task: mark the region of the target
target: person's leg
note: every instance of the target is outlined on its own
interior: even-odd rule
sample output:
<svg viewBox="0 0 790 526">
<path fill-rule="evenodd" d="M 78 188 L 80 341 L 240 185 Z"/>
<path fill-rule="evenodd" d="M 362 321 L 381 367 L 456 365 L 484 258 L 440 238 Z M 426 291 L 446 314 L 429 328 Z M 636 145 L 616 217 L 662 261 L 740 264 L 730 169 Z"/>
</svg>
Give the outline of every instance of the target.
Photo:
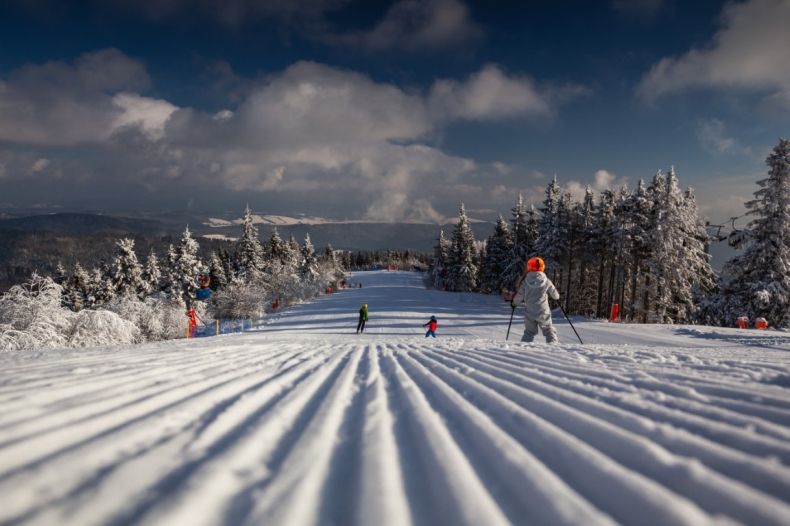
<svg viewBox="0 0 790 526">
<path fill-rule="evenodd" d="M 556 330 L 550 320 L 547 324 L 540 325 L 541 330 L 545 338 L 547 343 L 551 344 L 558 343 L 558 338 Z"/>
<path fill-rule="evenodd" d="M 363 324 L 363 319 L 360 318 L 358 322 L 358 323 L 357 327 L 356 332 L 359 333 Z"/>
<path fill-rule="evenodd" d="M 525 317 L 525 329 L 521 341 L 526 343 L 532 342 L 534 338 L 538 333 L 537 324 L 535 320 Z"/>
<path fill-rule="evenodd" d="M 432 331 L 428 330 L 425 335 L 425 338 L 428 338 L 430 336 L 431 332 Z"/>
<path fill-rule="evenodd" d="M 435 332 L 432 329 L 430 332 L 429 330 L 431 337 L 436 338 Z"/>
<path fill-rule="evenodd" d="M 366 320 L 363 319 L 361 323 L 361 331 L 359 332 L 364 332 L 365 327 L 366 323 Z"/>
</svg>

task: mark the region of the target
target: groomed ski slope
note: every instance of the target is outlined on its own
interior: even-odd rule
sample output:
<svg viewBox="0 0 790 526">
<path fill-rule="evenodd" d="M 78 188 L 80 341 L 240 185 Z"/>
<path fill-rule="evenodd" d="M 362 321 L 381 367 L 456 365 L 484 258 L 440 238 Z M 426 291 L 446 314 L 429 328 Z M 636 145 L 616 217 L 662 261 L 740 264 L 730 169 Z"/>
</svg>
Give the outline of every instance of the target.
<svg viewBox="0 0 790 526">
<path fill-rule="evenodd" d="M 516 319 L 510 343 L 504 341 L 510 307 L 494 297 L 424 290 L 419 274 L 377 272 L 352 275 L 364 288 L 345 290 L 290 309 L 246 334 L 117 348 L 0 354 L 0 524 L 285 524 L 289 525 L 528 524 L 790 524 L 790 334 L 781 332 L 578 322 L 577 328 L 588 345 L 580 346 L 565 323 L 560 328 L 561 346 L 516 343 L 522 331 Z M 357 308 L 366 301 L 372 315 L 366 335 L 354 335 Z M 438 339 L 424 340 L 421 327 L 432 313 L 439 318 Z"/>
</svg>

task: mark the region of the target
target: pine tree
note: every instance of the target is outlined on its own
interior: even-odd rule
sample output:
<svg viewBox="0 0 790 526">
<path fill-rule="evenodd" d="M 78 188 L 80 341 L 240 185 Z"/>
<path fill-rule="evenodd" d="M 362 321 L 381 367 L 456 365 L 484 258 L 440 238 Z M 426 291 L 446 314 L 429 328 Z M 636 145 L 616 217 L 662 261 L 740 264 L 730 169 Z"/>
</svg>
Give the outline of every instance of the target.
<svg viewBox="0 0 790 526">
<path fill-rule="evenodd" d="M 315 254 L 314 248 L 309 233 L 306 233 L 301 252 L 302 263 L 300 269 L 300 274 L 304 280 L 310 283 L 317 281 L 319 277 L 318 263 Z"/>
<path fill-rule="evenodd" d="M 177 258 L 178 260 L 177 251 L 171 242 L 168 247 L 166 259 L 166 266 L 164 280 L 164 289 L 172 298 L 178 298 L 179 294 L 179 286 L 177 274 Z"/>
<path fill-rule="evenodd" d="M 287 246 L 279 235 L 278 230 L 275 226 L 271 234 L 270 239 L 265 248 L 265 257 L 268 263 L 275 262 L 279 264 L 283 264 L 286 258 L 286 248 Z"/>
<path fill-rule="evenodd" d="M 679 187 L 675 172 L 672 168 L 664 178 L 658 177 L 653 183 L 663 183 L 663 188 L 657 184 L 653 191 L 655 198 L 652 217 L 652 245 L 647 265 L 650 271 L 650 292 L 652 314 L 651 319 L 659 323 L 687 323 L 693 321 L 696 309 L 694 291 L 701 286 L 708 287 L 712 275 L 704 249 L 707 237 L 698 221 L 695 204 L 684 196 Z M 694 261 L 690 265 L 688 257 Z"/>
<path fill-rule="evenodd" d="M 123 238 L 116 243 L 116 254 L 110 266 L 110 274 L 109 278 L 114 292 L 116 296 L 136 296 L 140 297 L 144 295 L 147 287 L 143 277 L 143 270 L 134 251 L 134 240 L 127 238 Z"/>
<path fill-rule="evenodd" d="M 444 290 L 446 286 L 446 278 L 448 270 L 449 258 L 451 242 L 445 238 L 443 229 L 440 229 L 439 236 L 437 240 L 437 244 L 434 248 L 434 258 L 432 264 L 432 280 L 434 288 L 440 290 Z"/>
<path fill-rule="evenodd" d="M 204 272 L 203 266 L 198 257 L 199 245 L 192 237 L 189 227 L 187 226 L 181 237 L 176 253 L 175 269 L 174 274 L 174 284 L 181 300 L 186 304 L 188 309 L 194 304 L 197 287 L 198 289 L 197 277 Z"/>
<path fill-rule="evenodd" d="M 248 205 L 245 210 L 243 221 L 243 232 L 241 237 L 236 244 L 235 256 L 237 273 L 244 280 L 251 283 L 261 280 L 264 263 L 263 257 L 264 252 L 258 237 L 258 231 L 254 224 L 251 210 Z"/>
<path fill-rule="evenodd" d="M 218 252 L 214 251 L 211 255 L 209 262 L 209 266 L 210 288 L 214 291 L 219 290 L 229 283 L 227 276 L 225 272 L 225 268 Z"/>
<path fill-rule="evenodd" d="M 88 294 L 88 285 L 90 281 L 90 277 L 78 261 L 74 267 L 71 276 L 68 280 L 64 290 L 64 305 L 73 311 L 78 312 L 86 306 L 86 298 Z"/>
<path fill-rule="evenodd" d="M 627 209 L 629 217 L 630 229 L 628 252 L 628 258 L 630 283 L 629 302 L 627 312 L 623 304 L 623 311 L 629 320 L 646 319 L 647 314 L 643 308 L 639 309 L 640 304 L 638 291 L 645 286 L 646 273 L 645 266 L 651 255 L 651 236 L 652 232 L 651 221 L 653 202 L 645 186 L 644 181 L 640 179 L 636 191 L 630 195 Z"/>
<path fill-rule="evenodd" d="M 612 243 L 615 208 L 615 193 L 608 189 L 601 192 L 594 216 L 594 226 L 592 233 L 594 241 L 590 248 L 598 259 L 596 295 L 596 317 L 603 317 L 607 315 L 607 299 L 608 283 L 607 279 L 611 272 L 614 249 Z"/>
<path fill-rule="evenodd" d="M 90 274 L 87 286 L 88 293 L 83 307 L 93 309 L 107 303 L 115 297 L 115 291 L 112 283 L 108 275 L 110 270 L 104 265 L 100 268 L 94 268 Z"/>
<path fill-rule="evenodd" d="M 544 260 L 547 274 L 551 273 L 553 278 L 560 267 L 562 256 L 562 244 L 565 240 L 562 235 L 560 211 L 562 196 L 560 187 L 555 176 L 546 188 L 546 196 L 539 211 L 540 217 L 538 224 L 539 236 L 535 248 L 536 254 Z"/>
<path fill-rule="evenodd" d="M 502 284 L 503 288 L 512 288 L 522 273 L 524 263 L 534 251 L 537 237 L 536 220 L 534 207 L 530 206 L 533 224 L 529 224 L 530 219 L 528 214 L 525 210 L 522 195 L 519 194 L 515 207 L 511 209 L 512 216 L 511 221 L 512 230 L 511 236 L 511 253 L 503 271 Z"/>
<path fill-rule="evenodd" d="M 302 261 L 301 253 L 301 249 L 293 234 L 291 234 L 288 241 L 287 245 L 286 260 L 286 264 L 291 268 L 297 268 L 301 267 Z"/>
<path fill-rule="evenodd" d="M 506 222 L 500 214 L 496 223 L 495 228 L 486 245 L 486 252 L 483 260 L 480 284 L 481 291 L 490 292 L 498 292 L 508 285 L 510 281 L 505 281 L 505 271 L 511 262 L 513 250 L 513 242 Z"/>
<path fill-rule="evenodd" d="M 477 287 L 477 268 L 474 262 L 475 258 L 475 240 L 466 215 L 463 203 L 461 203 L 458 222 L 455 226 L 449 258 L 449 266 L 446 281 L 449 290 L 461 292 L 474 291 Z"/>
<path fill-rule="evenodd" d="M 53 279 L 54 283 L 63 286 L 68 280 L 68 276 L 65 268 L 59 260 L 56 267 L 55 274 Z"/>
<path fill-rule="evenodd" d="M 154 250 L 152 248 L 146 260 L 146 264 L 143 270 L 143 280 L 145 284 L 146 293 L 151 294 L 155 294 L 161 290 L 162 274 L 159 265 L 159 261 Z"/>
<path fill-rule="evenodd" d="M 592 190 L 587 185 L 585 194 L 578 213 L 578 234 L 580 251 L 579 268 L 575 290 L 574 306 L 572 312 L 586 316 L 595 316 L 597 308 L 596 298 L 597 288 L 596 271 L 599 256 L 596 252 L 599 241 L 596 235 L 596 225 L 595 221 L 596 207 Z"/>
<path fill-rule="evenodd" d="M 731 242 L 736 247 L 743 248 L 743 252 L 729 260 L 724 267 L 722 285 L 722 297 L 724 304 L 723 316 L 725 323 L 732 324 L 737 316 L 744 315 L 750 318 L 764 317 L 772 327 L 790 327 L 790 140 L 781 139 L 766 160 L 769 170 L 767 178 L 756 181 L 760 188 L 754 193 L 755 199 L 746 203 L 747 214 L 753 217 L 745 229 L 733 236 Z"/>
</svg>

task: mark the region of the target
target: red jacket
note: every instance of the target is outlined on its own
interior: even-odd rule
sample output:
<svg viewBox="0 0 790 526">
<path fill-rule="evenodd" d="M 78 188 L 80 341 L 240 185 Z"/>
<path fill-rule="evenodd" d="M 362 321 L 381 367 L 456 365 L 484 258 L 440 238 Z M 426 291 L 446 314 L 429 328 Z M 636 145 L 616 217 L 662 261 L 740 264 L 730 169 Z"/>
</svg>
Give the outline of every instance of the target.
<svg viewBox="0 0 790 526">
<path fill-rule="evenodd" d="M 437 321 L 436 320 L 432 320 L 422 326 L 425 327 L 427 326 L 431 331 L 435 331 L 438 325 Z"/>
</svg>

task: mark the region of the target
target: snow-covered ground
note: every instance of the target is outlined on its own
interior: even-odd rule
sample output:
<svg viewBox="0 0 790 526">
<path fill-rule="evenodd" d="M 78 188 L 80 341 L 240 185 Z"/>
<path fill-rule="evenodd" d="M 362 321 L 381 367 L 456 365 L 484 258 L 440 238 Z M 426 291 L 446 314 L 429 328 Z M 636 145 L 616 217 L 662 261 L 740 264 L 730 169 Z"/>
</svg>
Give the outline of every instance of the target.
<svg viewBox="0 0 790 526">
<path fill-rule="evenodd" d="M 423 524 L 704 524 L 709 523 L 790 524 L 790 334 L 781 332 L 577 322 L 584 345 L 579 345 L 567 324 L 560 324 L 561 346 L 517 343 L 521 330 L 516 319 L 509 343 L 504 341 L 510 307 L 494 297 L 424 290 L 418 274 L 377 272 L 353 274 L 351 282 L 364 284 L 285 311 L 248 334 L 105 349 L 0 354 L 0 524 Z M 367 333 L 354 335 L 359 304 L 369 303 L 371 316 Z M 438 339 L 425 340 L 420 326 L 433 314 L 439 318 Z"/>
</svg>

